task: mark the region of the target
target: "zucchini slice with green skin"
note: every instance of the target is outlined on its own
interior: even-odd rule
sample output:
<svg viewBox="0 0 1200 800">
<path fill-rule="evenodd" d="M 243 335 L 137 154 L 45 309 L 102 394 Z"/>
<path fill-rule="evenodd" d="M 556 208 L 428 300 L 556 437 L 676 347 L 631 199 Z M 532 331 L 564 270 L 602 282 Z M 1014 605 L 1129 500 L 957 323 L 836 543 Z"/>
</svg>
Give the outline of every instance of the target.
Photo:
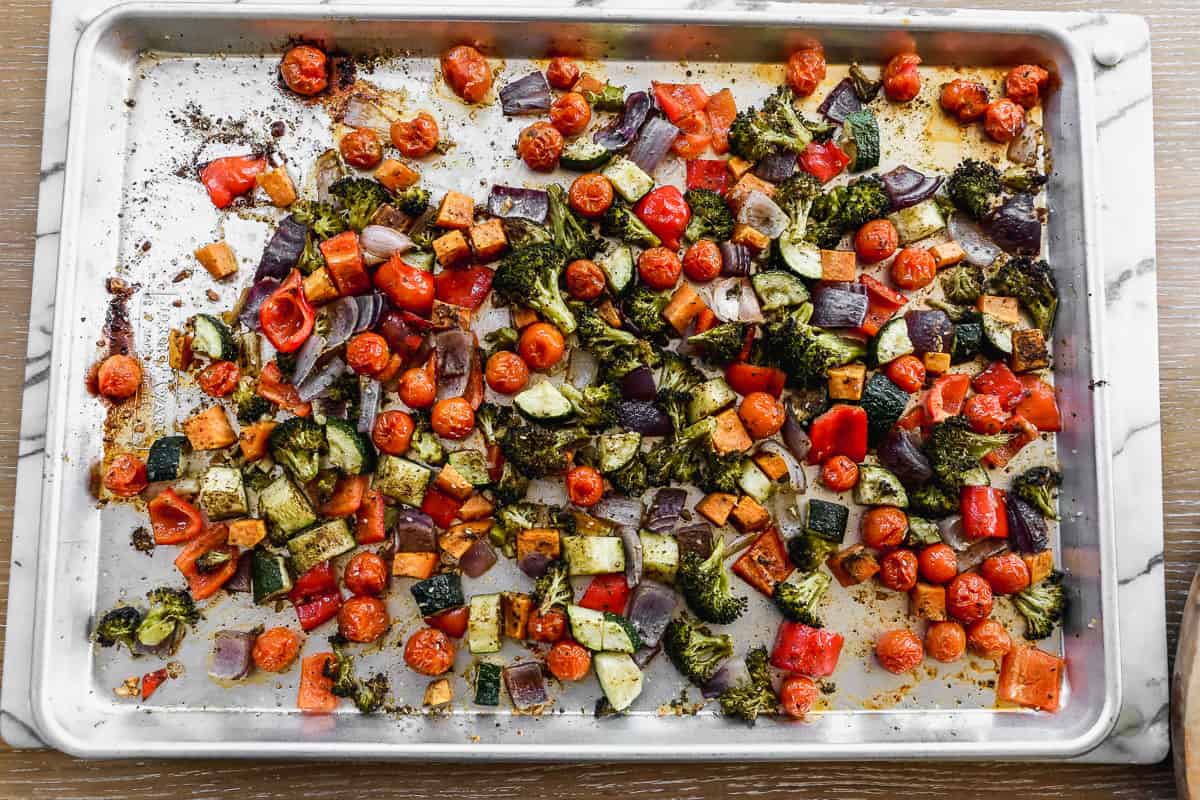
<svg viewBox="0 0 1200 800">
<path fill-rule="evenodd" d="M 604 642 L 605 620 L 603 612 L 571 604 L 566 606 L 566 611 L 572 638 L 583 646 L 593 651 L 599 651 L 603 649 Z"/>
<path fill-rule="evenodd" d="M 174 480 L 180 477 L 183 459 L 188 445 L 188 437 L 181 435 L 164 436 L 152 443 L 146 459 L 147 479 L 150 483 Z"/>
<path fill-rule="evenodd" d="M 468 651 L 475 654 L 498 652 L 501 648 L 501 594 L 474 595 L 470 600 L 467 636 Z"/>
<path fill-rule="evenodd" d="M 326 438 L 328 446 L 328 456 L 330 463 L 344 474 L 357 475 L 372 471 L 375 466 L 376 457 L 373 446 L 364 434 L 359 433 L 354 425 L 343 419 L 332 417 L 326 421 Z"/>
<path fill-rule="evenodd" d="M 737 395 L 723 378 L 716 377 L 707 381 L 695 390 L 688 405 L 688 422 L 692 423 L 714 414 L 737 401 Z"/>
<path fill-rule="evenodd" d="M 639 535 L 643 552 L 643 568 L 645 576 L 673 585 L 678 568 L 680 556 L 679 542 L 673 534 L 657 534 L 642 530 Z"/>
<path fill-rule="evenodd" d="M 860 465 L 859 470 L 859 481 L 853 490 L 853 498 L 856 503 L 866 506 L 894 506 L 900 508 L 907 508 L 908 500 L 906 492 L 898 477 L 887 469 L 872 465 Z"/>
<path fill-rule="evenodd" d="M 486 662 L 480 662 L 477 667 L 476 676 L 474 701 L 477 705 L 490 706 L 498 706 L 500 699 L 501 669 L 499 665 Z"/>
<path fill-rule="evenodd" d="M 625 617 L 609 612 L 603 612 L 603 650 L 616 652 L 633 653 L 642 645 L 640 637 L 632 625 Z"/>
<path fill-rule="evenodd" d="M 356 541 L 345 519 L 337 518 L 326 522 L 289 540 L 286 545 L 291 553 L 293 566 L 297 573 L 302 575 L 317 564 L 348 552 L 356 547 Z"/>
<path fill-rule="evenodd" d="M 946 220 L 935 200 L 931 198 L 893 213 L 887 217 L 896 228 L 900 244 L 904 245 L 924 239 L 945 228 Z"/>
<path fill-rule="evenodd" d="M 849 166 L 850 171 L 857 172 L 877 167 L 879 163 L 881 146 L 879 127 L 874 114 L 870 110 L 865 109 L 848 114 L 843 124 L 843 134 L 839 143 L 842 149 L 851 159 Z"/>
<path fill-rule="evenodd" d="M 449 453 L 448 462 L 453 469 L 473 486 L 478 487 L 488 485 L 491 481 L 488 475 L 486 457 L 483 453 L 477 450 L 462 450 Z"/>
<path fill-rule="evenodd" d="M 981 321 L 982 331 L 982 347 L 984 354 L 991 358 L 1008 359 L 1012 353 L 1012 334 L 1016 326 L 990 314 L 984 314 Z"/>
<path fill-rule="evenodd" d="M 562 541 L 563 556 L 571 576 L 598 575 L 624 571 L 625 567 L 624 549 L 620 538 L 613 536 L 563 536 Z"/>
<path fill-rule="evenodd" d="M 781 270 L 770 270 L 755 274 L 751 279 L 752 286 L 763 311 L 771 311 L 800 305 L 810 299 L 810 294 L 806 285 L 792 272 Z"/>
<path fill-rule="evenodd" d="M 586 173 L 597 170 L 609 162 L 613 155 L 612 151 L 594 142 L 590 136 L 581 136 L 568 143 L 564 148 L 559 161 L 561 167 L 567 170 Z"/>
<path fill-rule="evenodd" d="M 643 684 L 642 672 L 628 653 L 600 652 L 594 656 L 593 663 L 601 689 L 614 710 L 622 711 L 629 707 L 642 692 Z"/>
<path fill-rule="evenodd" d="M 808 512 L 805 527 L 806 532 L 811 533 L 827 541 L 840 544 L 844 538 L 849 515 L 849 510 L 846 506 L 836 503 L 815 498 L 811 498 L 808 503 Z"/>
<path fill-rule="evenodd" d="M 400 457 L 385 454 L 378 463 L 375 475 L 374 488 L 399 502 L 419 508 L 423 502 L 428 485 L 432 477 L 432 471 L 424 466 Z"/>
<path fill-rule="evenodd" d="M 284 558 L 261 548 L 257 548 L 253 551 L 251 567 L 252 590 L 254 603 L 261 604 L 285 596 L 292 590 L 293 583 Z"/>
<path fill-rule="evenodd" d="M 766 505 L 775 491 L 775 486 L 764 472 L 750 459 L 743 459 L 741 473 L 738 479 L 738 484 L 744 493 L 748 495 L 761 505 Z"/>
<path fill-rule="evenodd" d="M 534 421 L 544 423 L 562 423 L 574 415 L 574 408 L 570 401 L 549 381 L 545 380 L 519 393 L 513 398 L 513 405 L 522 415 Z"/>
<path fill-rule="evenodd" d="M 869 355 L 873 364 L 880 366 L 887 364 L 902 356 L 913 353 L 915 349 L 909 335 L 906 321 L 902 316 L 888 321 L 882 327 L 871 341 L 869 347 Z"/>
<path fill-rule="evenodd" d="M 952 352 L 952 364 L 958 364 L 970 361 L 979 354 L 983 346 L 983 328 L 981 322 L 960 322 L 955 325 L 955 337 Z M 1011 343 L 1011 334 L 1009 339 Z"/>
<path fill-rule="evenodd" d="M 259 492 L 258 501 L 259 510 L 273 526 L 288 536 L 310 526 L 316 522 L 316 515 L 309 500 L 299 488 L 285 475 L 281 475 Z"/>
<path fill-rule="evenodd" d="M 442 611 L 464 605 L 465 601 L 460 576 L 453 573 L 441 573 L 413 584 L 409 589 L 418 606 L 422 617 L 432 616 Z"/>
<path fill-rule="evenodd" d="M 631 248 L 623 243 L 609 247 L 595 258 L 595 262 L 601 269 L 604 274 L 610 291 L 615 295 L 621 295 L 629 288 L 632 283 L 634 272 L 634 260 Z"/>
<path fill-rule="evenodd" d="M 602 174 L 612 183 L 615 192 L 630 204 L 635 203 L 654 188 L 654 179 L 643 170 L 634 162 L 624 157 L 618 157 L 613 160 L 602 170 Z"/>
<path fill-rule="evenodd" d="M 901 417 L 909 401 L 909 394 L 899 387 L 883 374 L 877 372 L 868 379 L 860 399 L 860 405 L 866 411 L 868 418 L 868 446 L 875 447 L 884 438 Z"/>
<path fill-rule="evenodd" d="M 803 278 L 819 280 L 822 275 L 820 250 L 815 244 L 805 241 L 803 226 L 789 226 L 776 241 L 775 245 L 779 261 L 788 269 Z"/>
<path fill-rule="evenodd" d="M 193 321 L 193 327 L 194 335 L 192 343 L 192 349 L 212 359 L 217 360 L 237 361 L 238 353 L 236 341 L 228 326 L 216 316 L 205 314 L 198 314 Z"/>
<path fill-rule="evenodd" d="M 246 515 L 248 511 L 248 503 L 241 471 L 237 468 L 225 466 L 211 466 L 202 477 L 199 501 L 201 507 L 210 520 L 218 521 Z"/>
<path fill-rule="evenodd" d="M 606 434 L 599 437 L 597 446 L 598 456 L 598 465 L 601 472 L 606 474 L 617 471 L 628 465 L 639 454 L 642 437 L 638 432 L 629 432 Z"/>
</svg>

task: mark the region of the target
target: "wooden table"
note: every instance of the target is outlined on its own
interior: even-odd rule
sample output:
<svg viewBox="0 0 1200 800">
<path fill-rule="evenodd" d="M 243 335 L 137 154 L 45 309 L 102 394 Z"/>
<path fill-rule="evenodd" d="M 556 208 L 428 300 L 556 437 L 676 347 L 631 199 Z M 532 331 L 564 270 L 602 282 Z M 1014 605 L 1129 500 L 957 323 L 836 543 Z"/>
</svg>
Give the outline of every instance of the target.
<svg viewBox="0 0 1200 800">
<path fill-rule="evenodd" d="M 22 751 L 0 746 L 0 797 L 79 798 L 168 798 L 229 796 L 263 798 L 385 797 L 398 794 L 428 798 L 452 791 L 458 798 L 584 798 L 608 793 L 668 797 L 892 798 L 1005 797 L 1017 794 L 1035 798 L 1127 797 L 1142 800 L 1175 797 L 1170 763 L 1150 767 L 971 764 L 629 765 L 479 766 L 424 770 L 408 765 L 347 765 L 232 762 L 86 762 L 48 751 Z M 1187 588 L 1200 557 L 1200 507 L 1190 495 L 1197 469 L 1194 451 L 1200 444 L 1194 421 L 1200 416 L 1200 359 L 1197 355 L 1198 308 L 1189 295 L 1200 288 L 1195 249 L 1200 246 L 1200 196 L 1192 181 L 1200 181 L 1200 137 L 1196 136 L 1200 21 L 1194 0 L 1127 0 L 1101 9 L 1147 15 L 1153 32 L 1157 164 L 1160 349 L 1164 427 L 1167 610 L 1171 652 Z M 8 202 L 0 218 L 0 277 L 7 289 L 0 301 L 0 316 L 13 322 L 0 333 L 0 408 L 16 408 L 20 399 L 33 250 L 49 15 L 49 0 L 5 0 L 0 18 L 0 42 L 7 42 L 5 67 L 0 73 L 0 174 Z M 19 419 L 11 413 L 0 416 L 0 616 L 6 609 L 8 560 Z M 1099 10 L 1089 0 L 973 0 L 970 5 L 992 9 Z M 967 6 L 964 0 L 910 0 L 911 6 Z M 1128 163 L 1135 169 L 1148 168 L 1146 154 L 1133 154 Z"/>
</svg>

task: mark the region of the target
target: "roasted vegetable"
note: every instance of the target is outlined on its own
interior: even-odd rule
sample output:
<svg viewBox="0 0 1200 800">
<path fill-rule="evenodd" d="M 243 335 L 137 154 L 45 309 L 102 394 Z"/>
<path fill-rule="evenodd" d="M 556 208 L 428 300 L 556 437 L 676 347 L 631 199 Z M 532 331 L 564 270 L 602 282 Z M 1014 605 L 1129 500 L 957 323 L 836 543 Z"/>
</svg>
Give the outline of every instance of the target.
<svg viewBox="0 0 1200 800">
<path fill-rule="evenodd" d="M 723 715 L 738 717 L 752 725 L 759 714 L 774 712 L 778 707 L 778 700 L 772 687 L 767 650 L 764 646 L 750 650 L 745 659 L 749 678 L 723 691 L 718 697 Z"/>
<path fill-rule="evenodd" d="M 708 189 L 689 189 L 683 196 L 691 211 L 691 217 L 684 234 L 687 241 L 696 241 L 700 239 L 709 239 L 718 242 L 727 241 L 732 236 L 734 225 L 734 217 L 728 206 L 720 195 Z"/>
<path fill-rule="evenodd" d="M 324 428 L 307 417 L 291 417 L 275 427 L 269 436 L 268 444 L 273 459 L 284 466 L 300 483 L 306 483 L 316 478 L 319 468 L 320 456 L 326 445 Z"/>
<path fill-rule="evenodd" d="M 581 427 L 574 427 L 552 430 L 518 421 L 506 430 L 500 440 L 500 446 L 507 462 L 512 464 L 521 474 L 530 478 L 538 478 L 562 472 L 566 469 L 567 462 L 566 451 L 590 438 L 587 430 Z"/>
<path fill-rule="evenodd" d="M 818 628 L 822 626 L 822 622 L 816 610 L 831 584 L 831 576 L 824 572 L 815 571 L 806 575 L 797 581 L 784 581 L 777 584 L 772 598 L 776 606 L 787 619 Z"/>
<path fill-rule="evenodd" d="M 536 311 L 567 335 L 576 329 L 576 321 L 559 290 L 559 278 L 565 262 L 564 250 L 554 244 L 539 244 L 511 251 L 502 259 L 494 275 L 492 288 L 507 302 L 526 307 Z"/>
<path fill-rule="evenodd" d="M 354 230 L 360 231 L 369 224 L 379 207 L 389 202 L 391 198 L 386 188 L 373 178 L 347 177 L 334 182 L 329 189 L 330 193 L 341 200 L 349 227 Z"/>
<path fill-rule="evenodd" d="M 561 561 L 554 561 L 537 580 L 535 584 L 534 599 L 539 605 L 540 613 L 545 614 L 555 606 L 560 605 L 565 606 L 574 602 L 574 592 L 569 579 L 567 565 Z"/>
<path fill-rule="evenodd" d="M 189 625 L 193 624 L 201 618 L 190 593 L 185 589 L 174 589 L 167 587 L 160 587 L 148 593 L 150 608 L 138 626 L 136 636 L 138 642 L 145 647 L 152 648 L 169 641 L 174 641 L 173 651 Z"/>
<path fill-rule="evenodd" d="M 728 634 L 713 634 L 707 627 L 700 625 L 685 613 L 670 622 L 663 634 L 662 641 L 664 651 L 678 671 L 695 684 L 701 685 L 710 679 L 733 652 L 733 640 Z"/>
<path fill-rule="evenodd" d="M 1007 260 L 992 278 L 991 285 L 994 293 L 1016 298 L 1045 336 L 1049 337 L 1053 328 L 1059 300 L 1057 286 L 1051 267 L 1045 260 L 1019 256 Z"/>
<path fill-rule="evenodd" d="M 1048 519 L 1058 519 L 1055 509 L 1056 492 L 1062 481 L 1062 473 L 1047 466 L 1036 466 L 1018 476 L 1014 481 L 1012 489 L 1013 493 L 1025 500 L 1039 510 Z"/>
<path fill-rule="evenodd" d="M 986 476 L 979 460 L 993 450 L 1006 444 L 1011 437 L 1003 434 L 989 435 L 973 432 L 964 417 L 955 416 L 933 426 L 925 446 L 925 450 L 939 483 L 949 489 L 958 489 L 965 485 L 986 483 Z"/>
<path fill-rule="evenodd" d="M 676 583 L 692 612 L 702 621 L 717 624 L 730 624 L 744 613 L 748 605 L 747 598 L 732 595 L 728 573 L 723 562 L 725 547 L 723 539 L 718 538 L 711 555 L 703 560 L 694 550 L 683 555 L 677 574 Z"/>
<path fill-rule="evenodd" d="M 807 323 L 812 314 L 812 304 L 806 303 L 768 321 L 763 327 L 761 345 L 764 356 L 787 373 L 790 382 L 798 386 L 813 386 L 826 382 L 829 369 L 865 357 L 866 349 L 862 342 L 841 337 Z"/>
<path fill-rule="evenodd" d="M 1063 576 L 1061 572 L 1055 570 L 1043 581 L 1012 596 L 1013 604 L 1025 620 L 1026 624 L 1025 639 L 1038 640 L 1048 637 L 1053 631 L 1054 627 L 1060 623 L 1066 610 L 1067 601 L 1062 582 Z"/>
</svg>

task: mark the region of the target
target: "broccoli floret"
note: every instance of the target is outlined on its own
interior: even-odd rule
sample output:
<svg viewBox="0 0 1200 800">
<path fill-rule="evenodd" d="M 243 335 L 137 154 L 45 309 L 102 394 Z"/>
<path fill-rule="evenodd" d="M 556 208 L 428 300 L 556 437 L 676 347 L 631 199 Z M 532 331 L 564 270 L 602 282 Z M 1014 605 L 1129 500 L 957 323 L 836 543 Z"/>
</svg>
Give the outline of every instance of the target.
<svg viewBox="0 0 1200 800">
<path fill-rule="evenodd" d="M 199 557 L 195 563 L 198 572 L 205 574 L 215 572 L 222 568 L 232 560 L 233 556 L 228 550 L 224 549 L 207 551 Z"/>
<path fill-rule="evenodd" d="M 661 637 L 664 651 L 678 671 L 695 684 L 701 685 L 710 680 L 720 667 L 733 654 L 733 640 L 728 634 L 714 634 L 706 627 L 698 624 L 685 613 L 670 622 Z"/>
<path fill-rule="evenodd" d="M 492 543 L 503 550 L 506 556 L 511 558 L 515 556 L 515 543 L 517 535 L 522 531 L 539 527 L 545 513 L 545 508 L 537 503 L 513 502 L 498 509 L 493 515 L 495 521 L 489 533 Z"/>
<path fill-rule="evenodd" d="M 321 412 L 326 416 L 337 416 L 347 419 L 354 420 L 358 419 L 361 399 L 361 391 L 358 376 L 351 371 L 348 371 L 336 379 L 324 392 L 320 400 L 321 404 Z"/>
<path fill-rule="evenodd" d="M 729 142 L 731 151 L 747 160 L 756 161 L 766 157 L 781 147 L 800 154 L 813 139 L 813 134 L 793 105 L 790 89 L 781 86 L 776 92 L 765 100 L 761 112 L 751 107 L 737 114 L 729 130 Z"/>
<path fill-rule="evenodd" d="M 509 504 L 522 501 L 525 497 L 531 480 L 522 474 L 512 465 L 506 462 L 502 468 L 500 479 L 496 483 L 493 489 L 498 501 L 503 504 Z"/>
<path fill-rule="evenodd" d="M 585 100 L 597 111 L 614 112 L 619 112 L 623 110 L 626 90 L 624 86 L 615 86 L 607 82 L 600 91 L 584 90 L 582 94 Z"/>
<path fill-rule="evenodd" d="M 845 365 L 866 355 L 864 343 L 827 332 L 808 323 L 812 313 L 812 304 L 806 303 L 795 309 L 774 318 L 763 326 L 761 342 L 765 359 L 785 370 L 791 383 L 798 386 L 811 386 L 826 383 L 829 368 Z"/>
<path fill-rule="evenodd" d="M 273 407 L 269 401 L 257 394 L 257 382 L 250 376 L 244 375 L 240 378 L 237 386 L 232 394 L 232 399 L 236 405 L 238 421 L 244 424 L 256 422 L 262 417 L 272 413 Z"/>
<path fill-rule="evenodd" d="M 129 648 L 130 652 L 134 652 L 135 635 L 142 620 L 142 613 L 135 607 L 122 605 L 114 608 L 105 613 L 98 621 L 93 635 L 97 643 L 104 647 L 109 647 L 119 643 Z"/>
<path fill-rule="evenodd" d="M 549 244 L 553 242 L 551 234 L 545 227 L 525 218 L 512 217 L 502 219 L 502 225 L 508 245 L 510 249 L 517 250 L 536 244 Z"/>
<path fill-rule="evenodd" d="M 938 480 L 945 488 L 955 490 L 972 483 L 980 483 L 978 479 L 983 471 L 979 460 L 991 451 L 1006 444 L 1011 437 L 1003 434 L 991 435 L 980 434 L 973 431 L 964 417 L 955 416 L 933 426 L 925 450 Z"/>
<path fill-rule="evenodd" d="M 731 594 L 729 575 L 723 564 L 725 548 L 724 539 L 718 538 L 712 554 L 704 560 L 694 550 L 684 554 L 678 569 L 676 583 L 693 613 L 702 621 L 717 624 L 729 624 L 742 615 L 749 605 L 745 597 L 737 597 Z"/>
<path fill-rule="evenodd" d="M 485 353 L 485 360 L 491 358 L 495 353 L 503 351 L 515 351 L 521 334 L 514 328 L 506 326 L 495 330 L 485 335 L 484 340 L 488 346 Z"/>
<path fill-rule="evenodd" d="M 777 205 L 789 215 L 793 225 L 802 225 L 806 222 L 815 200 L 822 195 L 821 183 L 813 176 L 805 172 L 798 172 L 777 185 L 772 198 Z"/>
<path fill-rule="evenodd" d="M 984 292 L 985 286 L 985 277 L 982 269 L 971 264 L 963 263 L 943 272 L 940 277 L 940 283 L 946 298 L 949 302 L 961 305 L 973 305 Z"/>
<path fill-rule="evenodd" d="M 763 647 L 756 647 L 748 653 L 745 658 L 749 679 L 727 689 L 717 697 L 724 715 L 738 717 L 752 725 L 759 714 L 775 712 L 778 707 L 778 701 L 772 687 L 767 650 Z"/>
<path fill-rule="evenodd" d="M 569 578 L 566 564 L 560 561 L 556 561 L 551 563 L 543 574 L 535 581 L 534 600 L 539 603 L 540 613 L 544 614 L 550 611 L 555 605 L 568 605 L 574 602 L 574 593 Z"/>
<path fill-rule="evenodd" d="M 743 469 L 744 458 L 738 452 L 723 456 L 717 455 L 714 451 L 710 451 L 706 456 L 701 466 L 696 481 L 698 486 L 707 493 L 718 492 L 733 494 L 740 493 L 739 482 Z"/>
<path fill-rule="evenodd" d="M 694 483 L 699 477 L 709 455 L 712 451 L 712 436 L 718 426 L 714 417 L 707 417 L 690 426 L 677 431 L 672 439 L 661 442 L 645 455 L 648 479 L 652 485 L 659 486 L 675 483 Z"/>
<path fill-rule="evenodd" d="M 1055 492 L 1062 483 L 1062 473 L 1047 466 L 1038 466 L 1030 469 L 1018 476 L 1013 483 L 1013 493 L 1040 510 L 1047 519 L 1058 519 L 1055 507 Z"/>
<path fill-rule="evenodd" d="M 379 208 L 391 199 L 387 189 L 375 179 L 356 177 L 347 177 L 334 182 L 329 188 L 330 193 L 340 199 L 344 207 L 349 227 L 360 231 L 369 224 L 371 219 Z"/>
<path fill-rule="evenodd" d="M 334 696 L 351 698 L 360 712 L 366 714 L 373 713 L 382 707 L 390 688 L 387 677 L 380 672 L 362 682 L 356 677 L 353 656 L 346 652 L 339 640 L 333 643 L 334 658 L 327 660 L 323 669 L 325 676 L 333 680 L 330 690 Z"/>
<path fill-rule="evenodd" d="M 1040 173 L 1033 168 L 1017 166 L 1013 166 L 1006 169 L 1001 175 L 1001 183 L 1005 189 L 1013 192 L 1024 193 L 1037 192 L 1048 180 L 1048 176 Z"/>
<path fill-rule="evenodd" d="M 576 330 L 576 321 L 559 290 L 559 279 L 564 263 L 564 251 L 554 244 L 539 244 L 512 251 L 505 255 L 493 277 L 493 289 L 508 302 L 527 307 L 538 312 L 566 335 Z"/>
<path fill-rule="evenodd" d="M 325 266 L 325 260 L 313 235 L 307 235 L 304 248 L 297 262 L 297 267 L 303 275 L 308 275 Z"/>
<path fill-rule="evenodd" d="M 336 469 L 326 469 L 318 472 L 317 476 L 310 482 L 309 487 L 310 492 L 318 505 L 322 505 L 331 499 L 336 488 L 340 475 Z"/>
<path fill-rule="evenodd" d="M 657 366 L 661 357 L 652 344 L 644 339 L 640 339 L 627 331 L 610 326 L 594 309 L 582 304 L 572 304 L 578 324 L 577 335 L 581 346 L 595 357 L 603 369 L 607 380 L 615 382 L 639 366 Z"/>
<path fill-rule="evenodd" d="M 623 301 L 623 309 L 630 322 L 645 338 L 661 341 L 669 335 L 671 328 L 662 313 L 670 301 L 670 294 L 666 292 L 655 292 L 639 282 Z"/>
<path fill-rule="evenodd" d="M 547 189 L 549 200 L 548 224 L 554 240 L 568 262 L 580 259 L 590 259 L 600 250 L 604 242 L 593 234 L 591 224 L 578 215 L 570 207 L 566 191 L 559 184 L 551 184 Z"/>
<path fill-rule="evenodd" d="M 268 440 L 269 449 L 274 460 L 292 473 L 299 482 L 306 483 L 317 476 L 321 452 L 326 448 L 325 432 L 323 427 L 306 417 L 292 417 L 277 425 L 272 431 Z"/>
<path fill-rule="evenodd" d="M 414 218 L 421 216 L 428 210 L 431 197 L 430 191 L 414 185 L 397 193 L 393 193 L 391 204 L 407 215 Z"/>
<path fill-rule="evenodd" d="M 908 491 L 909 505 L 909 511 L 923 517 L 938 519 L 952 515 L 959 511 L 960 502 L 957 495 L 933 483 L 929 483 Z"/>
<path fill-rule="evenodd" d="M 732 235 L 735 221 L 732 213 L 722 197 L 714 191 L 706 189 L 689 189 L 683 196 L 691 211 L 691 217 L 684 234 L 685 240 L 693 242 L 704 238 L 720 242 L 728 241 Z"/>
<path fill-rule="evenodd" d="M 746 343 L 746 334 L 749 324 L 740 322 L 727 322 L 715 326 L 701 333 L 689 337 L 687 341 L 691 345 L 701 347 L 706 360 L 719 365 L 727 364 L 737 358 Z"/>
<path fill-rule="evenodd" d="M 172 652 L 182 638 L 187 626 L 196 622 L 200 615 L 188 590 L 160 587 L 148 593 L 150 609 L 137 628 L 136 639 L 142 645 L 152 649 L 170 640 L 174 643 L 170 647 Z"/>
<path fill-rule="evenodd" d="M 814 531 L 806 529 L 788 540 L 787 545 L 789 559 L 801 572 L 815 572 L 828 557 L 837 551 L 841 541 L 827 538 Z"/>
<path fill-rule="evenodd" d="M 961 162 L 946 181 L 946 191 L 953 204 L 966 215 L 977 221 L 983 219 L 999 202 L 1002 191 L 1001 176 L 996 167 L 989 163 L 969 158 Z"/>
<path fill-rule="evenodd" d="M 1012 597 L 1013 604 L 1025 620 L 1026 624 L 1025 638 L 1029 640 L 1040 640 L 1049 636 L 1056 625 L 1060 623 L 1066 611 L 1067 599 L 1062 584 L 1063 574 L 1056 570 L 1040 583 L 1023 590 Z"/>
<path fill-rule="evenodd" d="M 823 624 L 816 610 L 831 584 L 831 578 L 826 572 L 814 571 L 795 582 L 787 581 L 776 584 L 773 599 L 776 606 L 787 619 L 814 627 L 820 628 Z"/>
<path fill-rule="evenodd" d="M 511 463 L 522 474 L 531 478 L 539 478 L 562 472 L 566 467 L 566 450 L 590 438 L 587 430 L 581 427 L 571 427 L 552 431 L 539 426 L 517 421 L 505 431 L 500 440 L 500 445 L 506 461 Z"/>
<path fill-rule="evenodd" d="M 689 360 L 671 351 L 663 352 L 663 365 L 658 377 L 657 388 L 658 403 L 671 418 L 674 430 L 682 431 L 687 425 L 687 408 L 696 389 L 706 380 L 706 376 L 693 366 Z"/>
<path fill-rule="evenodd" d="M 603 430 L 616 424 L 616 414 L 617 404 L 622 400 L 620 388 L 613 384 L 600 384 L 580 390 L 568 382 L 559 385 L 559 391 L 572 403 L 578 424 L 590 429 Z"/>
<path fill-rule="evenodd" d="M 440 440 L 432 429 L 430 414 L 426 411 L 410 412 L 414 425 L 414 430 L 410 440 L 409 453 L 410 457 L 431 466 L 438 466 L 445 462 L 446 454 Z"/>
<path fill-rule="evenodd" d="M 867 222 L 885 215 L 890 205 L 890 199 L 880 179 L 876 176 L 866 176 L 847 185 L 836 187 L 814 199 L 810 211 L 806 239 L 825 249 L 835 247 L 845 233 L 856 230 Z"/>
<path fill-rule="evenodd" d="M 1016 298 L 1045 336 L 1049 337 L 1053 328 L 1058 304 L 1058 294 L 1056 282 L 1051 268 L 1045 260 L 1019 256 L 1005 262 L 992 279 L 992 290 L 996 293 Z"/>
<path fill-rule="evenodd" d="M 646 492 L 650 486 L 646 464 L 643 456 L 640 453 L 619 469 L 604 474 L 617 492 L 627 497 L 638 497 Z"/>
<path fill-rule="evenodd" d="M 601 232 L 605 235 L 629 244 L 644 248 L 661 246 L 661 239 L 651 231 L 635 214 L 631 206 L 617 197 L 605 212 L 601 220 Z"/>
<path fill-rule="evenodd" d="M 488 445 L 496 445 L 507 429 L 513 422 L 516 416 L 512 406 L 502 406 L 492 403 L 483 403 L 476 413 L 476 424 Z"/>
<path fill-rule="evenodd" d="M 330 204 L 306 200 L 298 200 L 289 209 L 296 221 L 307 226 L 319 239 L 327 239 L 343 232 L 347 229 L 347 221 L 340 211 Z"/>
<path fill-rule="evenodd" d="M 365 681 L 359 683 L 358 690 L 354 697 L 355 706 L 361 713 L 368 714 L 379 710 L 384 705 L 390 686 L 387 676 L 383 673 L 377 672 Z"/>
</svg>

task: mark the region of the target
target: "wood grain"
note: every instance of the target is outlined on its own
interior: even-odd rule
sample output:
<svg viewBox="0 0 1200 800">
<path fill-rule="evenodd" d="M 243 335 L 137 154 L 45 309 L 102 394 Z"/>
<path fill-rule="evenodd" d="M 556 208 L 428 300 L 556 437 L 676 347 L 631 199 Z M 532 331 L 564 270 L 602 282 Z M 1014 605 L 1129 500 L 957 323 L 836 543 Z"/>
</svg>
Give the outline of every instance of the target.
<svg viewBox="0 0 1200 800">
<path fill-rule="evenodd" d="M 416 798 L 444 795 L 449 785 L 457 797 L 498 799 L 511 797 L 580 798 L 608 795 L 636 797 L 881 798 L 1013 797 L 1064 798 L 1112 797 L 1151 800 L 1176 796 L 1169 762 L 1150 767 L 977 764 L 631 765 L 479 766 L 440 769 L 378 764 L 348 765 L 226 762 L 85 762 L 47 751 L 20 751 L 0 748 L 0 797 L 69 798 L 301 798 L 406 796 Z M 1200 207 L 1195 186 L 1200 174 L 1200 106 L 1196 102 L 1200 23 L 1193 0 L 1131 0 L 1099 9 L 1087 0 L 973 0 L 973 6 L 997 9 L 1107 10 L 1140 13 L 1149 17 L 1154 39 L 1161 384 L 1164 431 L 1167 610 L 1171 652 L 1187 590 L 1200 558 L 1200 505 L 1193 494 L 1197 476 L 1194 453 L 1200 445 L 1200 378 L 1195 347 L 1200 330 L 1200 271 L 1193 267 L 1200 240 Z M 6 68 L 0 71 L 0 171 L 7 203 L 0 220 L 0 314 L 9 321 L 0 334 L 0 409 L 19 406 L 33 245 L 49 4 L 43 0 L 6 0 L 0 19 L 0 41 L 6 42 Z M 0 604 L 5 603 L 18 421 L 13 413 L 0 414 Z M 910 0 L 905 6 L 936 7 L 960 5 L 962 0 Z M 1132 168 L 1146 168 L 1150 154 L 1131 154 Z"/>
</svg>

